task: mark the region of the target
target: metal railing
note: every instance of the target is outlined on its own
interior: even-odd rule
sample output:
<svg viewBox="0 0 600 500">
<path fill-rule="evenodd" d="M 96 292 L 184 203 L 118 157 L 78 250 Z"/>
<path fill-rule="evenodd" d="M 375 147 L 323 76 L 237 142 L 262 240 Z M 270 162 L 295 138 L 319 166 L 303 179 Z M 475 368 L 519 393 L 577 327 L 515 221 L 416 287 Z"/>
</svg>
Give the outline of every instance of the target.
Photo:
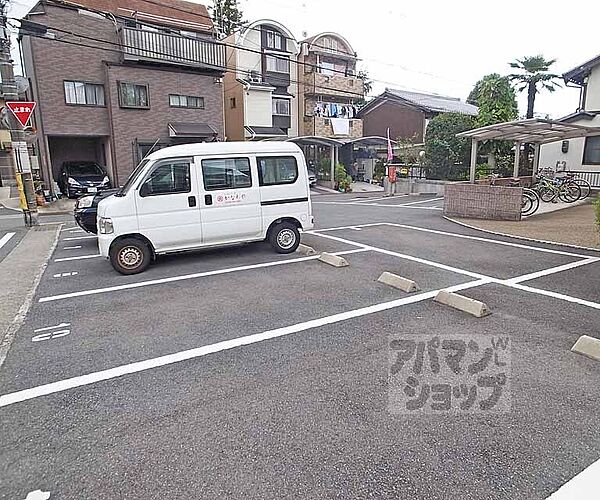
<svg viewBox="0 0 600 500">
<path fill-rule="evenodd" d="M 583 179 L 590 183 L 593 188 L 600 188 L 600 171 L 596 172 L 584 171 L 575 171 L 571 170 L 567 172 L 575 175 L 579 178 Z"/>
<path fill-rule="evenodd" d="M 123 48 L 123 56 L 125 60 L 143 60 L 168 63 L 223 71 L 226 67 L 225 45 L 208 39 L 194 38 L 151 31 L 128 27 L 122 27 L 120 31 Z"/>
</svg>

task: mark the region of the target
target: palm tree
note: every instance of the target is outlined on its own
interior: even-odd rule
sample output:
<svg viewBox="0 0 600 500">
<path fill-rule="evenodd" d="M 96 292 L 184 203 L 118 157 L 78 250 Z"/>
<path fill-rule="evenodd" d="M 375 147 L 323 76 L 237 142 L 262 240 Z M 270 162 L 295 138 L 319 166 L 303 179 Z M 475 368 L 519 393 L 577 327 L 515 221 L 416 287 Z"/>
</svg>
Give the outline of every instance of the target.
<svg viewBox="0 0 600 500">
<path fill-rule="evenodd" d="M 517 82 L 517 90 L 520 92 L 527 89 L 528 102 L 526 118 L 533 118 L 534 114 L 534 107 L 536 95 L 540 90 L 537 84 L 541 84 L 542 88 L 551 92 L 555 91 L 560 85 L 557 80 L 560 78 L 560 75 L 549 73 L 549 69 L 556 61 L 555 59 L 547 60 L 541 55 L 519 58 L 514 62 L 508 63 L 512 68 L 519 69 L 522 73 L 512 74 L 507 77 L 513 82 Z"/>
</svg>

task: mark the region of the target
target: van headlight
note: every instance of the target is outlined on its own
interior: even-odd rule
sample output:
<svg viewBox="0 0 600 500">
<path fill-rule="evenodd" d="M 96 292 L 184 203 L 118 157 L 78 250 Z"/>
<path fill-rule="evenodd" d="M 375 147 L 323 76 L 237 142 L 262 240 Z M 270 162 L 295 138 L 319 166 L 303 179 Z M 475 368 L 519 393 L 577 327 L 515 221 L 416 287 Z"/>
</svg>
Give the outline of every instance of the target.
<svg viewBox="0 0 600 500">
<path fill-rule="evenodd" d="M 105 176 L 102 181 L 101 184 L 102 186 L 107 185 L 110 181 L 108 176 Z"/>
<path fill-rule="evenodd" d="M 80 198 L 76 201 L 76 209 L 80 209 L 92 207 L 94 196 L 85 196 Z"/>
<path fill-rule="evenodd" d="M 114 232 L 113 224 L 111 219 L 102 217 L 99 220 L 99 232 L 102 234 L 110 234 Z"/>
<path fill-rule="evenodd" d="M 78 181 L 71 177 L 68 177 L 67 181 L 69 185 L 76 186 L 80 186 L 80 183 Z"/>
</svg>

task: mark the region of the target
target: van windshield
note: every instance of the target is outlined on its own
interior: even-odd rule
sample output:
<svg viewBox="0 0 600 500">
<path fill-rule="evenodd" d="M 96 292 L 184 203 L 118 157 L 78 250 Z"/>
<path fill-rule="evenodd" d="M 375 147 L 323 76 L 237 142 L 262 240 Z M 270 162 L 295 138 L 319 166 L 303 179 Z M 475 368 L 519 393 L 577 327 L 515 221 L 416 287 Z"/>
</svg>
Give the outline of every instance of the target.
<svg viewBox="0 0 600 500">
<path fill-rule="evenodd" d="M 115 195 L 119 197 L 125 196 L 133 184 L 134 184 L 150 161 L 149 159 L 143 159 L 138 165 L 130 175 L 125 183 Z"/>
</svg>

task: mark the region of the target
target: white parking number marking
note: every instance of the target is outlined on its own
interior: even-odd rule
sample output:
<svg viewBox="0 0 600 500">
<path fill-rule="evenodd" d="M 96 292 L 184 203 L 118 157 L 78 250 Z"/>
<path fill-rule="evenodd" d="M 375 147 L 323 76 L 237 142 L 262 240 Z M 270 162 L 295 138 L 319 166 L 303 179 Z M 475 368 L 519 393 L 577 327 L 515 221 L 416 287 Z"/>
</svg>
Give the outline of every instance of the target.
<svg viewBox="0 0 600 500">
<path fill-rule="evenodd" d="M 63 337 L 68 335 L 71 333 L 71 329 L 65 328 L 70 326 L 70 323 L 61 323 L 59 325 L 41 328 L 34 330 L 34 333 L 41 332 L 45 332 L 38 334 L 31 338 L 32 342 L 37 342 L 49 340 Z"/>
</svg>

